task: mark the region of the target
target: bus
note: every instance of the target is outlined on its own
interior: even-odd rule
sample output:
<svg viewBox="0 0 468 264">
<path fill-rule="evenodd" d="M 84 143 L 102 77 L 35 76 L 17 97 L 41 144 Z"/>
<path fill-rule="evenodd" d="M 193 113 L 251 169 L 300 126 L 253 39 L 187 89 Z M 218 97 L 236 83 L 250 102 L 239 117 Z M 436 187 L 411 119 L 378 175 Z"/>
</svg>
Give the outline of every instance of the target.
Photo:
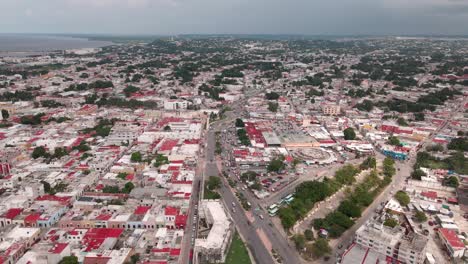
<svg viewBox="0 0 468 264">
<path fill-rule="evenodd" d="M 274 208 L 276 209 L 270 210 L 268 212 L 271 217 L 277 216 L 276 215 L 278 211 L 278 208 Z"/>
<path fill-rule="evenodd" d="M 288 205 L 294 200 L 294 197 L 289 197 L 291 198 L 288 198 L 284 200 L 285 204 L 289 204 Z"/>
<path fill-rule="evenodd" d="M 277 214 L 278 210 L 279 209 L 277 204 L 272 204 L 272 205 L 268 207 L 268 212 L 270 216 L 275 216 Z"/>
<path fill-rule="evenodd" d="M 268 207 L 268 211 L 273 210 L 278 208 L 278 205 L 276 204 L 272 204 L 272 205 Z"/>
</svg>

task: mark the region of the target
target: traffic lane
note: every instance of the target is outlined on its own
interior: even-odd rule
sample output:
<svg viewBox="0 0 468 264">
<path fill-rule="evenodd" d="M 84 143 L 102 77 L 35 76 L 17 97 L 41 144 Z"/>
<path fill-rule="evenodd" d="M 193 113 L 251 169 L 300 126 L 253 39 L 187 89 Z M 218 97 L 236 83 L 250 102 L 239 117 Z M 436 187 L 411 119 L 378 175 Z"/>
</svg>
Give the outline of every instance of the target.
<svg viewBox="0 0 468 264">
<path fill-rule="evenodd" d="M 269 251 L 265 247 L 263 243 L 258 236 L 258 235 L 251 225 L 248 224 L 248 221 L 241 208 L 235 196 L 232 192 L 230 188 L 228 188 L 225 179 L 223 178 L 220 190 L 222 199 L 224 200 L 228 210 L 236 225 L 239 231 L 246 241 L 255 259 L 256 263 L 262 263 L 269 264 L 274 263 Z M 216 163 L 210 163 L 212 162 L 206 164 L 205 171 L 206 175 L 218 175 L 219 173 Z M 236 204 L 236 213 L 232 213 L 232 203 Z"/>
<path fill-rule="evenodd" d="M 255 219 L 254 226 L 263 229 L 263 230 L 268 238 L 272 243 L 273 247 L 283 259 L 283 263 L 300 263 L 299 258 L 295 250 L 292 246 L 289 240 L 280 233 L 273 224 L 267 213 L 263 210 L 257 211 L 253 210 L 253 215 Z M 252 205 L 252 209 L 261 208 L 260 203 L 255 198 L 253 193 L 247 189 L 246 191 L 240 191 Z M 261 213 L 264 218 L 262 220 L 259 216 Z"/>
<path fill-rule="evenodd" d="M 257 232 L 254 228 L 248 221 L 236 197 L 228 187 L 223 184 L 221 187 L 221 194 L 225 202 L 229 209 L 229 212 L 235 223 L 239 231 L 246 240 L 248 246 L 254 256 L 256 263 L 262 263 L 269 264 L 273 263 L 273 259 L 261 240 L 258 236 Z M 236 208 L 235 213 L 232 210 L 232 205 L 234 203 Z"/>
</svg>

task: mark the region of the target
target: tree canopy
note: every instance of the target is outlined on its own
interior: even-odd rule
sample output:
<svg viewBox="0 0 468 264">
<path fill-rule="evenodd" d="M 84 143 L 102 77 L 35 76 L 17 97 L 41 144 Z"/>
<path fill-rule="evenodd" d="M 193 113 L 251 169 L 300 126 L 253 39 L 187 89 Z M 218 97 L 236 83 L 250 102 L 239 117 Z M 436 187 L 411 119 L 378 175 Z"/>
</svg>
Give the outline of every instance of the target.
<svg viewBox="0 0 468 264">
<path fill-rule="evenodd" d="M 343 131 L 344 135 L 344 139 L 347 140 L 354 140 L 356 138 L 356 134 L 353 128 L 349 127 L 347 128 Z"/>
<path fill-rule="evenodd" d="M 405 192 L 400 190 L 394 196 L 396 200 L 401 204 L 399 205 L 406 206 L 410 203 L 410 199 L 409 195 Z"/>
</svg>

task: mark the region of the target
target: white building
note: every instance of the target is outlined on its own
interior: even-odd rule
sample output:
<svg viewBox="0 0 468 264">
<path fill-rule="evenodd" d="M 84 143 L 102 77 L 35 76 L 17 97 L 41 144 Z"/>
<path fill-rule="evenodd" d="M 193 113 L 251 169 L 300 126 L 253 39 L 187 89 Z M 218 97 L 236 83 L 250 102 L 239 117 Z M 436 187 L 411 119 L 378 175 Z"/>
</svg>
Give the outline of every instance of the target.
<svg viewBox="0 0 468 264">
<path fill-rule="evenodd" d="M 428 238 L 420 234 L 412 232 L 405 235 L 405 229 L 399 226 L 392 228 L 385 226 L 379 222 L 370 220 L 360 227 L 356 232 L 356 243 L 373 251 L 382 255 L 404 263 L 414 264 L 419 263 L 423 263 L 425 259 L 426 249 Z"/>
<path fill-rule="evenodd" d="M 133 141 L 138 138 L 139 135 L 143 132 L 143 128 L 142 127 L 132 123 L 126 122 L 117 122 L 112 128 L 112 129 L 107 139 L 107 143 L 110 144 L 114 144 L 119 145 L 123 143 L 129 143 Z"/>
<path fill-rule="evenodd" d="M 167 110 L 178 110 L 187 109 L 188 103 L 187 101 L 183 100 L 178 100 L 172 99 L 170 100 L 164 101 L 164 109 Z"/>
<path fill-rule="evenodd" d="M 204 219 L 210 228 L 208 235 L 204 238 L 197 238 L 195 242 L 194 255 L 194 263 L 224 263 L 231 241 L 234 230 L 234 226 L 223 205 L 219 200 L 201 200 L 199 211 L 200 218 Z"/>
</svg>

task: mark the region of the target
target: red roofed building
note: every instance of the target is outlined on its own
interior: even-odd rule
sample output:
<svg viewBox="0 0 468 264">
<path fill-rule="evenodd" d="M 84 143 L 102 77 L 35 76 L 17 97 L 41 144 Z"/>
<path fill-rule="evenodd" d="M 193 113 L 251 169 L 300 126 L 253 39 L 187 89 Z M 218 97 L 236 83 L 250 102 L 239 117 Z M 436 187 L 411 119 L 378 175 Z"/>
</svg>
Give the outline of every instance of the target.
<svg viewBox="0 0 468 264">
<path fill-rule="evenodd" d="M 118 228 L 90 228 L 83 237 L 82 244 L 86 246 L 85 252 L 86 251 L 87 252 L 99 249 L 106 239 L 111 238 L 119 238 L 121 234 L 122 234 L 124 229 Z"/>
<path fill-rule="evenodd" d="M 451 257 L 455 258 L 459 258 L 463 257 L 465 249 L 465 245 L 457 235 L 455 231 L 443 228 L 438 229 L 438 235 L 442 242 L 446 247 Z"/>
<path fill-rule="evenodd" d="M 37 221 L 40 219 L 41 215 L 42 214 L 37 213 L 34 213 L 30 214 L 24 218 L 24 225 L 27 227 L 36 227 L 37 225 Z"/>
<path fill-rule="evenodd" d="M 12 223 L 12 220 L 22 212 L 24 210 L 21 208 L 10 208 L 10 209 L 0 216 L 0 227 L 4 227 Z"/>
<path fill-rule="evenodd" d="M 60 196 L 50 195 L 44 195 L 37 198 L 36 201 L 53 201 L 58 202 L 63 205 L 70 205 L 71 203 L 71 198 L 70 196 L 58 197 Z"/>
<path fill-rule="evenodd" d="M 56 254 L 65 256 L 70 255 L 70 248 L 68 243 L 56 243 L 52 248 L 47 251 L 52 254 Z"/>
<path fill-rule="evenodd" d="M 104 256 L 86 256 L 84 259 L 83 264 L 107 264 L 111 258 L 112 257 Z"/>
<path fill-rule="evenodd" d="M 137 215 L 144 215 L 152 208 L 149 206 L 139 206 L 135 209 L 134 214 Z"/>
<path fill-rule="evenodd" d="M 165 139 L 159 148 L 159 151 L 163 152 L 167 152 L 172 150 L 178 144 L 179 140 L 175 139 Z"/>
<path fill-rule="evenodd" d="M 175 219 L 175 224 L 176 228 L 180 229 L 184 229 L 185 228 L 188 216 L 186 215 L 177 215 Z"/>
<path fill-rule="evenodd" d="M 176 216 L 179 215 L 179 209 L 174 207 L 168 206 L 165 209 L 165 221 L 166 227 L 171 229 L 175 228 L 175 224 Z"/>
<path fill-rule="evenodd" d="M 436 200 L 438 197 L 437 192 L 433 191 L 429 191 L 425 192 L 421 192 L 421 194 L 422 196 L 427 198 L 429 199 Z"/>
</svg>

